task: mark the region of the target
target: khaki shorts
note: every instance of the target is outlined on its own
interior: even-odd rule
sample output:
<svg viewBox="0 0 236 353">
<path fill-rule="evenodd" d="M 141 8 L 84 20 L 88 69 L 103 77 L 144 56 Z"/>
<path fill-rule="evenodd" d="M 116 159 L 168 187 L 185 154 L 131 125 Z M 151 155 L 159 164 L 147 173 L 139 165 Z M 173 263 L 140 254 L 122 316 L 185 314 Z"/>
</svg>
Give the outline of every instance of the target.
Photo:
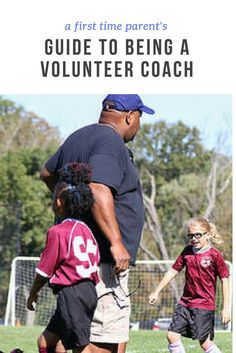
<svg viewBox="0 0 236 353">
<path fill-rule="evenodd" d="M 127 342 L 129 337 L 130 302 L 128 288 L 128 270 L 122 272 L 117 276 L 111 264 L 99 264 L 99 270 L 100 281 L 96 286 L 98 301 L 91 326 L 91 334 L 90 338 L 91 342 L 116 343 Z"/>
</svg>

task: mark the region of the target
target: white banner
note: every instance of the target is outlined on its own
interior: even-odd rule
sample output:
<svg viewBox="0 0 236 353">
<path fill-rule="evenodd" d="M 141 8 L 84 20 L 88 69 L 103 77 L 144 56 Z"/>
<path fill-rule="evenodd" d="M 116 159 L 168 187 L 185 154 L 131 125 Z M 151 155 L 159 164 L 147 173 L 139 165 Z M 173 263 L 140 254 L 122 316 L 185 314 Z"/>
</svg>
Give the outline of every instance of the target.
<svg viewBox="0 0 236 353">
<path fill-rule="evenodd" d="M 235 84 L 234 69 L 234 47 L 233 28 L 234 20 L 233 1 L 218 1 L 214 0 L 192 2 L 183 0 L 177 1 L 153 1 L 147 0 L 142 2 L 126 1 L 113 2 L 105 0 L 91 2 L 52 0 L 33 1 L 29 0 L 10 0 L 2 2 L 0 17 L 1 43 L 0 68 L 0 93 L 49 93 L 84 94 L 109 92 L 118 93 L 154 93 L 163 94 L 168 93 L 231 94 Z"/>
</svg>

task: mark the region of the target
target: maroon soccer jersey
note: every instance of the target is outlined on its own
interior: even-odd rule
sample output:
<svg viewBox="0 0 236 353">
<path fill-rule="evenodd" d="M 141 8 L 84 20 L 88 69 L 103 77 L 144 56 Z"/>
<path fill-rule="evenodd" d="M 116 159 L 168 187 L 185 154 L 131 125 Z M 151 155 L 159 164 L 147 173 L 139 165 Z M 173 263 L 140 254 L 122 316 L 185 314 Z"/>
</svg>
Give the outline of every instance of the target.
<svg viewBox="0 0 236 353">
<path fill-rule="evenodd" d="M 61 223 L 50 228 L 47 233 L 46 245 L 41 255 L 40 260 L 37 266 L 36 271 L 38 274 L 49 279 L 51 285 L 57 285 L 66 286 L 74 284 L 83 279 L 90 279 L 96 283 L 98 282 L 97 266 L 100 258 L 97 243 L 90 229 L 86 225 L 85 223 L 72 219 L 66 219 Z"/>
<path fill-rule="evenodd" d="M 173 270 L 180 271 L 186 266 L 185 279 L 185 285 L 183 294 L 180 300 L 180 304 L 189 307 L 210 310 L 215 310 L 215 299 L 217 276 L 221 279 L 229 276 L 229 271 L 220 252 L 214 248 L 210 248 L 204 252 L 200 253 L 195 253 L 192 246 L 187 246 L 179 256 L 173 266 Z"/>
</svg>

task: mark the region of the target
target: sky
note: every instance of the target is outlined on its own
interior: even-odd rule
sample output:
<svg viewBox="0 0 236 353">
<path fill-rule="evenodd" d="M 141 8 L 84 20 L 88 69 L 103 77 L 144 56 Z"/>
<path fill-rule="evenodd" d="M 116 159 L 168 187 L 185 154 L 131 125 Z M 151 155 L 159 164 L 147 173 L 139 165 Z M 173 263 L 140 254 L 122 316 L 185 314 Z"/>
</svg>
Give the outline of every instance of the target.
<svg viewBox="0 0 236 353">
<path fill-rule="evenodd" d="M 190 94 L 170 95 L 142 94 L 140 96 L 144 104 L 154 109 L 155 115 L 142 114 L 141 124 L 145 122 L 151 123 L 160 120 L 164 120 L 168 123 L 175 123 L 180 120 L 190 127 L 196 126 L 201 132 L 202 143 L 209 149 L 216 147 L 219 135 L 224 142 L 221 151 L 232 156 L 232 96 L 219 94 L 213 95 L 196 95 Z M 38 116 L 47 120 L 50 125 L 58 128 L 63 139 L 75 130 L 85 125 L 97 122 L 101 108 L 101 103 L 105 96 L 100 94 L 83 95 L 65 94 L 50 94 L 42 95 L 38 94 L 26 95 L 12 95 L 10 94 L 3 97 L 13 101 L 18 105 L 23 106 L 26 111 L 34 112 Z"/>
</svg>

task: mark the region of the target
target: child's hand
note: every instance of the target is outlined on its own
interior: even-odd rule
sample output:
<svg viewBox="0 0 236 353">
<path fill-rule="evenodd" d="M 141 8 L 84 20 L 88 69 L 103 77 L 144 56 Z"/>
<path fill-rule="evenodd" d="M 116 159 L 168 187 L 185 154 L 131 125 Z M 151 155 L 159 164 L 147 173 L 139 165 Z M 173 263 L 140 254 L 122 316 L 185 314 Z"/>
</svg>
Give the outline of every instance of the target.
<svg viewBox="0 0 236 353">
<path fill-rule="evenodd" d="M 229 310 L 225 309 L 223 309 L 221 313 L 221 320 L 223 325 L 226 325 L 230 320 L 230 315 Z"/>
<path fill-rule="evenodd" d="M 32 311 L 35 311 L 35 305 L 37 301 L 38 297 L 38 295 L 30 295 L 27 301 L 27 308 Z"/>
<path fill-rule="evenodd" d="M 156 291 L 152 292 L 149 296 L 149 305 L 153 306 L 153 305 L 157 303 L 158 297 L 158 293 Z"/>
</svg>

